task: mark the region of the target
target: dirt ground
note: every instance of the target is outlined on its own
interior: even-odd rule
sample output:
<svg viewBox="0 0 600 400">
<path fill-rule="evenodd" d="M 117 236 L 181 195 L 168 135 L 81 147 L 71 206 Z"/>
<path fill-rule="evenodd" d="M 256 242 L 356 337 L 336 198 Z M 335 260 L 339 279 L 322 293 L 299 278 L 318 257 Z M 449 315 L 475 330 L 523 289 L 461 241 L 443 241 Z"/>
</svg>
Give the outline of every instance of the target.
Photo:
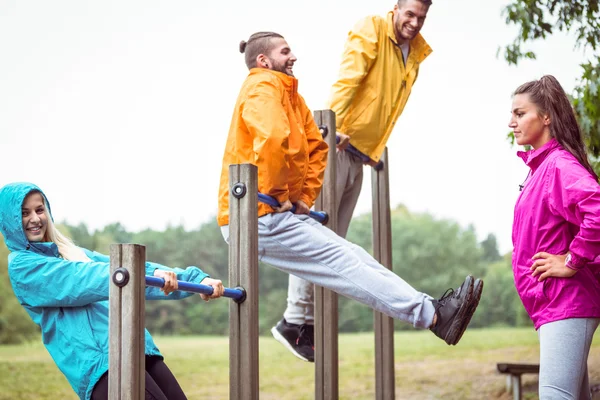
<svg viewBox="0 0 600 400">
<path fill-rule="evenodd" d="M 505 348 L 497 353 L 487 351 L 484 358 L 478 359 L 471 357 L 450 362 L 446 360 L 438 361 L 425 360 L 421 363 L 396 363 L 396 399 L 433 400 L 441 399 L 462 400 L 512 400 L 513 396 L 506 391 L 507 376 L 496 371 L 496 363 L 501 362 L 530 363 L 536 363 L 537 358 L 527 354 L 524 360 L 518 349 L 512 353 Z M 592 347 L 588 363 L 594 400 L 600 400 L 600 352 Z M 523 400 L 537 400 L 538 374 L 527 374 L 522 376 L 523 394 Z"/>
</svg>

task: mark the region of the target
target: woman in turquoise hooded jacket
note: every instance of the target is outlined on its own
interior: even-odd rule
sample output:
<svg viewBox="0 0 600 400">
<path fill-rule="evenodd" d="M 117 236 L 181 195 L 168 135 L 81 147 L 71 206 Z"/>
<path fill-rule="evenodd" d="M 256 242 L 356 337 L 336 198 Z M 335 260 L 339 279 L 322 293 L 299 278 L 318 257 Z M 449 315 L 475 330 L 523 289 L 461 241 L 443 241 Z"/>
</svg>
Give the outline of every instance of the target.
<svg viewBox="0 0 600 400">
<path fill-rule="evenodd" d="M 40 326 L 44 345 L 80 399 L 105 399 L 108 382 L 108 329 L 109 257 L 74 245 L 72 241 L 61 234 L 54 226 L 49 203 L 46 197 L 38 187 L 30 183 L 12 183 L 0 188 L 0 231 L 10 252 L 8 259 L 8 272 L 15 295 L 35 323 Z M 224 288 L 221 281 L 210 278 L 198 268 L 174 269 L 155 263 L 146 262 L 146 274 L 165 278 L 164 289 L 146 288 L 146 299 L 179 299 L 190 296 L 192 293 L 177 291 L 177 280 L 206 284 L 214 287 L 214 294 L 210 298 L 222 296 Z M 168 368 L 147 329 L 145 335 L 146 375 L 146 399 L 184 399 L 185 395 Z M 201 295 L 207 301 L 209 296 Z"/>
</svg>

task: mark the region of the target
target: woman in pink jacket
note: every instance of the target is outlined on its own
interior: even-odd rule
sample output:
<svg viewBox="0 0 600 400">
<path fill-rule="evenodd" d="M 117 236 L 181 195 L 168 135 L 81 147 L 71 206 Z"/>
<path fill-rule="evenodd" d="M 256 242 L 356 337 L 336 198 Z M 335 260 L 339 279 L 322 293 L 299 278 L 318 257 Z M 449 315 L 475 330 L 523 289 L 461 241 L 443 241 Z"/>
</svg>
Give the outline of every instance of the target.
<svg viewBox="0 0 600 400">
<path fill-rule="evenodd" d="M 515 207 L 512 236 L 514 248 L 512 261 L 516 289 L 538 333 L 540 344 L 540 362 L 539 391 L 540 399 L 591 399 L 587 369 L 587 360 L 593 335 L 600 321 L 600 187 L 598 179 L 587 158 L 580 130 L 568 98 L 558 81 L 553 76 L 545 76 L 538 80 L 522 84 L 514 93 L 510 124 L 518 144 L 531 146 L 532 150 L 518 153 L 530 169 Z"/>
</svg>

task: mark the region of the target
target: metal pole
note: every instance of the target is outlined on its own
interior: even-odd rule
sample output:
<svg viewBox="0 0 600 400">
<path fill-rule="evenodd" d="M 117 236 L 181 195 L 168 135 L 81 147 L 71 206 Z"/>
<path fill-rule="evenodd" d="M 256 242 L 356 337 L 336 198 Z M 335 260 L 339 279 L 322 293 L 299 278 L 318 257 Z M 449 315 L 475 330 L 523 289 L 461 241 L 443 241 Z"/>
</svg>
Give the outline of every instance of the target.
<svg viewBox="0 0 600 400">
<path fill-rule="evenodd" d="M 212 295 L 214 291 L 213 287 L 208 285 L 192 283 L 178 280 L 178 290 L 209 295 Z M 224 288 L 224 292 L 223 297 L 230 298 L 239 303 L 245 301 L 246 295 L 245 289 L 238 287 L 236 288 Z M 145 276 L 145 282 L 146 286 L 149 286 L 162 288 L 166 281 L 162 278 L 150 276 Z"/>
</svg>

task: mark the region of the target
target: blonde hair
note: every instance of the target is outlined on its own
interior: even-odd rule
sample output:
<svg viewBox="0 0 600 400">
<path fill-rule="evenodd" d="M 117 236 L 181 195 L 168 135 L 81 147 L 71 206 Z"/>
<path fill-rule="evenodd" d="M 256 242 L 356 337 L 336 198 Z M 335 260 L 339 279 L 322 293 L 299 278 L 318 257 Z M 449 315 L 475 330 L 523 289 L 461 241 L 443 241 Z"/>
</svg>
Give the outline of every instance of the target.
<svg viewBox="0 0 600 400">
<path fill-rule="evenodd" d="M 81 248 L 77 247 L 72 240 L 61 233 L 56 227 L 53 222 L 45 196 L 43 196 L 45 208 L 43 209 L 47 219 L 47 227 L 44 239 L 47 242 L 52 242 L 56 244 L 60 255 L 63 259 L 71 261 L 81 261 L 88 262 L 92 261 Z"/>
</svg>

